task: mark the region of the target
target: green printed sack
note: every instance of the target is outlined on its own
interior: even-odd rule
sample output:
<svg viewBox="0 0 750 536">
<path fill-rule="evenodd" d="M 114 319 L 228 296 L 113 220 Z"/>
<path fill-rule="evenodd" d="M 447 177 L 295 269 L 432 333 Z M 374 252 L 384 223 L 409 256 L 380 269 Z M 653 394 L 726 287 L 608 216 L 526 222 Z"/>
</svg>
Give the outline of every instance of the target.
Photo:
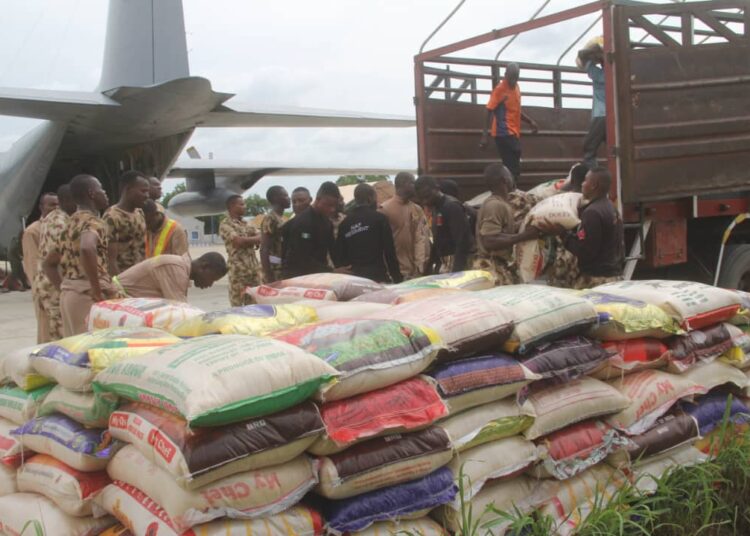
<svg viewBox="0 0 750 536">
<path fill-rule="evenodd" d="M 291 345 L 277 340 L 243 335 L 211 335 L 196 338 L 155 350 L 137 360 L 124 361 L 111 366 L 99 374 L 94 383 L 94 391 L 107 391 L 127 399 L 145 403 L 184 417 L 191 426 L 213 426 L 235 422 L 280 411 L 308 399 L 322 386 L 338 375 L 336 370 L 317 357 Z"/>
<path fill-rule="evenodd" d="M 52 389 L 54 385 L 47 385 L 36 389 L 32 391 L 26 391 L 14 385 L 7 385 L 0 388 L 0 416 L 9 420 L 17 424 L 21 425 L 34 417 L 39 406 Z"/>
<path fill-rule="evenodd" d="M 109 392 L 86 393 L 71 391 L 58 384 L 48 394 L 37 410 L 37 416 L 44 416 L 59 413 L 65 415 L 87 427 L 96 428 L 107 428 L 110 414 L 117 408 L 118 404 L 117 396 Z"/>
</svg>

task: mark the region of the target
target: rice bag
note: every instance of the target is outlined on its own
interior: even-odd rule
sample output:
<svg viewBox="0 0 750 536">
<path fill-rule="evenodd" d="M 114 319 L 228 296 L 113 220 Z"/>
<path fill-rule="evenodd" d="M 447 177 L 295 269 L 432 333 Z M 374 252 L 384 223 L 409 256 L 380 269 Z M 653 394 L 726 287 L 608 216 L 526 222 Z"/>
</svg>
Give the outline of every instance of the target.
<svg viewBox="0 0 750 536">
<path fill-rule="evenodd" d="M 564 382 L 573 380 L 589 373 L 599 367 L 609 357 L 609 353 L 599 344 L 584 337 L 577 336 L 563 338 L 557 341 L 542 344 L 523 356 L 520 360 L 525 367 L 543 379 L 553 379 Z"/>
<path fill-rule="evenodd" d="M 642 370 L 653 368 L 660 368 L 666 364 L 669 350 L 666 344 L 658 339 L 644 338 L 619 341 L 604 342 L 602 346 L 610 355 L 607 361 L 591 373 L 593 377 L 605 380 L 618 378 Z"/>
<path fill-rule="evenodd" d="M 436 427 L 432 427 L 419 431 L 376 438 L 354 445 L 343 452 L 320 458 L 320 482 L 316 490 L 319 494 L 330 499 L 342 499 L 420 478 L 449 463 L 453 456 L 450 439 L 443 429 Z"/>
<path fill-rule="evenodd" d="M 405 519 L 397 521 L 384 521 L 375 523 L 366 529 L 351 533 L 350 536 L 386 536 L 396 534 L 411 534 L 421 536 L 448 536 L 443 527 L 428 517 L 421 517 L 417 519 Z"/>
<path fill-rule="evenodd" d="M 452 471 L 444 467 L 424 477 L 401 484 L 362 494 L 352 498 L 339 501 L 331 501 L 327 503 L 324 514 L 329 530 L 336 534 L 361 530 L 365 529 L 376 522 L 390 520 L 424 511 L 453 501 L 458 490 L 453 480 Z"/>
<path fill-rule="evenodd" d="M 15 477 L 15 470 L 23 461 L 24 457 L 28 457 L 30 453 L 15 436 L 11 432 L 18 427 L 13 422 L 0 417 L 0 467 L 6 467 L 13 470 L 13 474 Z"/>
<path fill-rule="evenodd" d="M 312 308 L 315 312 L 319 321 L 325 321 L 358 318 L 363 318 L 391 307 L 385 304 L 368 302 L 357 299 L 349 302 L 344 302 L 320 300 L 301 300 L 294 303 L 298 305 Z"/>
<path fill-rule="evenodd" d="M 618 412 L 630 406 L 630 399 L 608 384 L 589 377 L 583 378 L 559 385 L 543 386 L 538 389 L 532 388 L 528 397 L 521 407 L 536 418 L 534 423 L 524 431 L 524 436 L 529 439 L 536 439 L 575 423 L 588 419 Z"/>
<path fill-rule="evenodd" d="M 337 301 L 335 293 L 331 290 L 310 288 L 296 287 L 275 288 L 268 285 L 260 285 L 255 287 L 247 287 L 244 292 L 254 303 L 266 305 L 278 305 L 295 303 L 302 300 Z"/>
<path fill-rule="evenodd" d="M 490 289 L 494 286 L 494 278 L 489 272 L 480 270 L 469 270 L 460 272 L 429 275 L 405 281 L 390 288 L 431 288 L 454 289 L 470 291 L 476 291 Z"/>
<path fill-rule="evenodd" d="M 627 440 L 618 435 L 616 431 L 606 424 L 597 420 L 591 420 L 572 425 L 541 438 L 537 442 L 541 451 L 542 463 L 535 467 L 534 475 L 540 478 L 552 477 L 561 480 L 566 480 L 601 462 L 610 454 L 627 444 Z"/>
<path fill-rule="evenodd" d="M 454 449 L 458 452 L 492 441 L 520 434 L 533 423 L 533 418 L 524 412 L 514 399 L 509 398 L 484 404 L 450 416 L 435 424 L 447 432 L 451 440 Z"/>
<path fill-rule="evenodd" d="M 261 336 L 285 328 L 316 321 L 318 318 L 314 308 L 293 304 L 287 305 L 251 305 L 196 315 L 176 325 L 172 332 L 179 337 L 194 337 L 213 334 L 237 334 Z"/>
<path fill-rule="evenodd" d="M 296 277 L 275 282 L 269 286 L 276 289 L 299 288 L 330 292 L 334 295 L 337 301 L 349 301 L 365 293 L 382 290 L 384 286 L 369 279 L 353 275 L 330 272 L 312 274 Z M 323 298 L 305 295 L 304 298 L 311 299 L 323 299 Z"/>
<path fill-rule="evenodd" d="M 696 397 L 695 401 L 682 401 L 679 407 L 696 421 L 700 435 L 705 436 L 712 432 L 716 427 L 721 425 L 726 411 L 729 405 L 728 420 L 730 424 L 744 424 L 750 422 L 750 410 L 744 402 L 733 396 L 730 403 L 728 393 L 715 392 Z"/>
<path fill-rule="evenodd" d="M 733 344 L 732 336 L 727 328 L 728 324 L 720 324 L 706 328 L 691 331 L 685 335 L 676 337 L 668 342 L 669 350 L 667 355 L 668 367 L 671 372 L 681 373 L 701 361 L 710 361 L 715 359 L 731 349 Z"/>
<path fill-rule="evenodd" d="M 18 492 L 17 483 L 17 473 L 16 469 L 8 465 L 0 464 L 0 497 Z M 2 520 L 0 520 L 0 530 L 2 530 Z"/>
<path fill-rule="evenodd" d="M 68 515 L 46 497 L 33 493 L 16 493 L 0 497 L 0 533 L 11 535 L 24 535 L 28 534 L 66 536 L 96 536 L 110 526 L 115 525 L 115 520 L 109 516 L 96 518 L 90 517 L 76 517 Z"/>
<path fill-rule="evenodd" d="M 644 370 L 610 382 L 615 389 L 632 401 L 630 405 L 621 411 L 609 417 L 606 421 L 615 428 L 629 435 L 638 435 L 652 427 L 658 418 L 665 414 L 678 400 L 705 393 L 708 389 L 683 375 L 677 375 L 655 370 Z"/>
<path fill-rule="evenodd" d="M 660 453 L 664 452 L 686 443 L 690 443 L 699 437 L 699 430 L 697 422 L 691 415 L 679 412 L 665 415 L 659 418 L 651 428 L 641 434 L 629 437 L 627 443 L 619 450 L 611 455 L 607 460 L 608 464 L 618 467 L 641 463 L 642 461 Z"/>
<path fill-rule="evenodd" d="M 507 351 L 524 353 L 533 347 L 547 341 L 555 340 L 565 335 L 584 333 L 597 322 L 598 316 L 593 304 L 589 301 L 568 291 L 546 286 L 528 284 L 503 286 L 480 292 L 476 296 L 503 305 L 512 310 L 515 316 L 514 332 L 504 346 Z"/>
<path fill-rule="evenodd" d="M 666 476 L 669 471 L 679 468 L 684 468 L 696 465 L 704 462 L 708 459 L 707 455 L 691 445 L 687 444 L 663 452 L 643 460 L 631 469 L 634 486 L 640 492 L 646 494 L 652 494 L 658 490 L 658 481 Z"/>
<path fill-rule="evenodd" d="M 31 391 L 43 386 L 53 383 L 52 379 L 38 373 L 31 364 L 30 355 L 44 346 L 36 345 L 12 351 L 0 362 L 0 385 L 6 385 L 14 382 L 17 386 L 26 391 Z"/>
<path fill-rule="evenodd" d="M 469 292 L 458 296 L 451 296 L 449 300 L 438 297 L 397 305 L 368 317 L 405 321 L 434 329 L 439 335 L 446 347 L 438 355 L 437 360 L 446 360 L 463 357 L 498 348 L 506 341 L 513 331 L 513 312 L 503 306 L 475 297 Z"/>
<path fill-rule="evenodd" d="M 433 298 L 441 298 L 446 300 L 461 296 L 467 291 L 457 289 L 434 287 L 416 287 L 394 285 L 381 290 L 364 294 L 352 300 L 355 303 L 375 303 L 392 305 L 396 305 Z"/>
<path fill-rule="evenodd" d="M 65 388 L 77 391 L 90 391 L 93 379 L 97 373 L 110 365 L 130 358 L 139 357 L 153 350 L 178 343 L 180 339 L 161 330 L 153 328 L 111 328 L 104 330 L 81 334 L 61 339 L 44 346 L 30 356 L 31 364 L 40 374 L 52 378 Z"/>
<path fill-rule="evenodd" d="M 106 430 L 84 428 L 81 424 L 61 415 L 34 418 L 12 432 L 22 443 L 26 447 L 38 453 L 47 454 L 59 460 L 78 471 L 87 472 L 100 471 L 104 469 L 121 444 L 113 441 Z"/>
<path fill-rule="evenodd" d="M 533 380 L 541 379 L 539 375 L 533 373 L 513 358 L 503 354 L 498 354 L 455 361 L 439 366 L 428 373 L 436 381 L 439 392 L 448 405 L 452 413 L 457 412 L 513 395 Z"/>
<path fill-rule="evenodd" d="M 346 399 L 323 404 L 320 409 L 322 418 L 326 428 L 326 434 L 309 448 L 309 451 L 318 456 L 333 454 L 365 439 L 393 433 L 411 431 L 426 427 L 449 413 L 446 406 L 438 394 L 436 387 L 430 379 L 422 377 L 416 377 L 388 387 Z"/>
<path fill-rule="evenodd" d="M 750 365 L 750 335 L 735 325 L 729 324 L 725 324 L 726 328 L 731 336 L 732 347 L 721 356 L 721 360 L 730 364 L 735 367 L 742 369 L 747 369 Z"/>
<path fill-rule="evenodd" d="M 291 408 L 262 417 L 214 428 L 189 428 L 184 419 L 145 404 L 129 403 L 112 413 L 109 422 L 109 429 L 113 438 L 132 444 L 150 461 L 170 475 L 180 487 L 190 490 L 195 489 L 236 473 L 263 468 L 288 462 L 303 453 L 325 430 L 317 406 L 309 400 Z"/>
<path fill-rule="evenodd" d="M 57 413 L 67 416 L 89 428 L 107 428 L 109 421 L 109 416 L 118 407 L 118 400 L 116 396 L 110 393 L 102 392 L 81 392 L 71 391 L 57 384 L 39 404 L 36 415 L 41 417 Z"/>
<path fill-rule="evenodd" d="M 731 319 L 739 310 L 742 302 L 740 296 L 735 292 L 691 281 L 651 280 L 612 282 L 598 287 L 594 291 L 611 294 L 642 301 L 659 307 L 679 322 L 682 328 L 687 330 L 704 328 Z"/>
<path fill-rule="evenodd" d="M 703 387 L 705 391 L 710 391 L 721 385 L 730 384 L 742 389 L 748 385 L 748 379 L 742 371 L 722 361 L 714 361 L 707 363 L 700 363 L 689 369 L 686 373 L 681 375 L 687 379 L 691 380 Z"/>
<path fill-rule="evenodd" d="M 341 373 L 337 382 L 322 386 L 319 397 L 322 401 L 339 400 L 391 385 L 416 375 L 429 366 L 443 346 L 441 339 L 434 331 L 426 327 L 394 320 L 349 319 L 323 322 L 293 328 L 272 334 L 274 339 L 297 347 L 318 357 Z"/>
<path fill-rule="evenodd" d="M 50 499 L 66 514 L 77 517 L 84 517 L 92 515 L 92 502 L 95 495 L 111 482 L 105 471 L 85 473 L 74 469 L 52 457 L 44 454 L 38 454 L 28 459 L 19 470 L 17 477 L 18 489 L 22 492 L 36 493 Z"/>
<path fill-rule="evenodd" d="M 191 426 L 216 426 L 265 415 L 286 409 L 311 397 L 319 387 L 338 375 L 337 371 L 315 356 L 286 343 L 272 339 L 241 335 L 211 335 L 190 339 L 168 347 L 155 350 L 145 359 L 115 364 L 98 374 L 94 387 L 133 401 L 141 401 L 184 417 Z"/>
<path fill-rule="evenodd" d="M 159 468 L 148 460 L 134 447 L 129 445 L 118 451 L 106 470 L 113 481 L 128 484 L 140 490 L 163 508 L 174 528 L 182 532 L 193 526 L 226 516 L 239 519 L 249 519 L 277 514 L 296 504 L 317 483 L 316 466 L 309 458 L 302 456 L 289 462 L 268 468 L 234 474 L 193 491 L 184 490 L 177 485 L 167 472 Z"/>
<path fill-rule="evenodd" d="M 30 391 L 26 391 L 12 384 L 0 387 L 0 417 L 7 419 L 19 425 L 24 423 L 35 416 L 37 411 L 44 399 L 49 393 L 53 389 L 53 385 L 46 385 Z"/>
<path fill-rule="evenodd" d="M 474 447 L 456 455 L 449 466 L 457 483 L 463 478 L 463 486 L 459 486 L 459 490 L 463 489 L 463 500 L 465 504 L 477 495 L 488 481 L 516 476 L 533 464 L 539 459 L 539 451 L 533 443 L 519 436 L 513 436 Z M 461 508 L 460 490 L 459 495 L 453 502 L 453 508 L 457 510 Z"/>
<path fill-rule="evenodd" d="M 88 318 L 88 331 L 93 331 L 117 327 L 130 327 L 135 328 L 142 327 L 157 328 L 170 332 L 179 324 L 189 318 L 202 314 L 202 310 L 187 303 L 159 298 L 126 298 L 101 301 L 92 305 Z"/>
</svg>

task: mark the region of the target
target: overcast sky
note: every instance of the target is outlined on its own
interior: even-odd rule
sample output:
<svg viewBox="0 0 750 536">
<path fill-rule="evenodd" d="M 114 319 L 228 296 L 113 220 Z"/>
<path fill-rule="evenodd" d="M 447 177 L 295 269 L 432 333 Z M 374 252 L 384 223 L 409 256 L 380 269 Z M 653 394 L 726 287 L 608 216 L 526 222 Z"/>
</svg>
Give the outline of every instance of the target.
<svg viewBox="0 0 750 536">
<path fill-rule="evenodd" d="M 215 90 L 237 94 L 228 104 L 237 108 L 299 106 L 393 114 L 413 115 L 413 57 L 426 37 L 457 4 L 458 0 L 183 0 L 191 74 L 210 78 Z M 108 2 L 104 0 L 4 0 L 0 44 L 0 85 L 71 90 L 92 90 L 99 80 Z M 216 158 L 279 161 L 294 164 L 345 164 L 416 169 L 416 129 L 397 129 L 198 129 L 190 142 L 206 157 L 211 151 Z M 459 12 L 429 44 L 428 49 L 527 19 L 543 1 L 467 0 Z M 555 63 L 561 51 L 595 18 L 591 17 L 520 37 L 501 58 Z M 37 122 L 0 116 L 0 151 L 4 150 Z M 583 3 L 570 0 L 552 0 L 543 15 Z M 480 56 L 493 56 L 502 43 L 493 43 L 473 52 Z M 290 187 L 307 181 L 296 177 L 284 183 Z M 270 179 L 265 179 L 255 189 L 265 191 Z M 313 188 L 320 180 L 309 181 Z"/>
</svg>

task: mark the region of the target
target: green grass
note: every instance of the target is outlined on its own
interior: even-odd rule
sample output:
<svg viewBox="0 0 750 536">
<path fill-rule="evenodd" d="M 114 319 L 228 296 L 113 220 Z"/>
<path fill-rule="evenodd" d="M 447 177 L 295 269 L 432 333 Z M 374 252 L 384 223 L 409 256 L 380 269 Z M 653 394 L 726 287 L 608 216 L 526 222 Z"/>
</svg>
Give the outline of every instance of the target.
<svg viewBox="0 0 750 536">
<path fill-rule="evenodd" d="M 722 447 L 714 457 L 704 463 L 689 467 L 673 467 L 655 481 L 657 490 L 652 494 L 644 494 L 632 483 L 620 488 L 607 502 L 597 496 L 593 509 L 578 528 L 576 534 L 583 536 L 641 535 L 666 536 L 727 536 L 731 535 L 750 536 L 750 435 L 750 431 L 739 434 L 732 433 L 725 420 L 718 433 L 718 439 Z M 489 506 L 484 512 L 474 512 L 470 503 L 462 502 L 460 512 L 460 530 L 456 536 L 486 536 L 496 534 L 500 525 L 511 525 L 506 533 L 518 536 L 547 536 L 554 533 L 554 520 L 535 512 L 501 512 Z M 463 484 L 460 484 L 460 497 L 463 497 Z"/>
</svg>

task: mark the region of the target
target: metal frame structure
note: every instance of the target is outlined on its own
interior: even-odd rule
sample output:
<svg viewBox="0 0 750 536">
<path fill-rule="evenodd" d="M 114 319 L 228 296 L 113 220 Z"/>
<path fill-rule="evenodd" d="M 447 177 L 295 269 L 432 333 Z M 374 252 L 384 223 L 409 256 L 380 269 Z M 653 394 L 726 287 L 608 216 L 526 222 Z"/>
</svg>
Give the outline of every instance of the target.
<svg viewBox="0 0 750 536">
<path fill-rule="evenodd" d="M 478 60 L 454 56 L 458 52 L 472 47 L 534 30 L 594 13 L 601 12 L 605 54 L 606 102 L 609 111 L 607 125 L 607 146 L 608 166 L 616 180 L 611 193 L 613 199 L 617 201 L 627 220 L 639 221 L 642 215 L 659 218 L 716 216 L 720 215 L 729 216 L 745 212 L 750 208 L 747 199 L 732 197 L 708 199 L 699 198 L 654 200 L 646 203 L 629 203 L 625 206 L 621 205 L 623 175 L 629 171 L 622 168 L 623 142 L 618 124 L 632 120 L 631 103 L 617 102 L 618 73 L 614 64 L 615 50 L 636 46 L 623 40 L 623 32 L 616 33 L 621 42 L 616 43 L 615 26 L 639 27 L 665 47 L 681 46 L 667 32 L 682 31 L 686 40 L 700 35 L 704 40 L 716 36 L 732 39 L 738 38 L 722 24 L 728 21 L 744 23 L 746 35 L 750 30 L 750 4 L 745 0 L 713 0 L 710 5 L 713 10 L 737 9 L 739 5 L 748 5 L 743 14 L 724 13 L 713 17 L 695 9 L 685 16 L 687 3 L 673 0 L 674 4 L 653 4 L 623 0 L 598 0 L 573 8 L 536 18 L 419 53 L 415 57 L 415 100 L 418 130 L 418 154 L 420 169 L 429 161 L 426 134 L 419 126 L 425 123 L 424 100 L 434 93 L 444 93 L 445 99 L 455 101 L 468 94 L 472 104 L 479 104 L 478 95 L 489 95 L 489 91 L 477 90 L 476 80 L 491 78 L 493 86 L 499 81 L 500 70 L 508 61 Z M 562 107 L 564 99 L 590 98 L 590 94 L 566 93 L 562 88 L 571 85 L 590 85 L 587 81 L 566 79 L 566 73 L 580 73 L 578 69 L 564 66 L 520 63 L 522 71 L 552 71 L 552 93 L 524 92 L 525 97 L 552 97 L 554 107 Z M 657 24 L 637 13 L 638 9 L 644 12 L 675 13 L 683 17 L 683 29 L 666 24 L 667 14 Z M 490 68 L 491 75 L 480 75 L 453 70 L 454 65 Z M 632 20 L 615 20 L 615 6 L 625 6 L 633 9 Z M 521 82 L 550 82 L 544 78 L 522 75 Z M 692 27 L 692 16 L 708 25 L 708 29 L 696 29 Z M 637 45 L 644 48 L 655 46 L 641 38 Z M 554 134 L 575 136 L 586 133 L 561 131 Z M 448 66 L 444 71 L 433 67 L 429 63 L 441 63 Z M 634 85 L 638 91 L 650 91 L 656 88 Z M 426 84 L 425 77 L 431 75 L 436 77 L 431 84 Z M 459 85 L 451 88 L 451 80 L 459 80 Z M 706 83 L 732 83 L 731 79 Z M 688 83 L 678 83 L 675 87 L 687 87 Z"/>
</svg>

